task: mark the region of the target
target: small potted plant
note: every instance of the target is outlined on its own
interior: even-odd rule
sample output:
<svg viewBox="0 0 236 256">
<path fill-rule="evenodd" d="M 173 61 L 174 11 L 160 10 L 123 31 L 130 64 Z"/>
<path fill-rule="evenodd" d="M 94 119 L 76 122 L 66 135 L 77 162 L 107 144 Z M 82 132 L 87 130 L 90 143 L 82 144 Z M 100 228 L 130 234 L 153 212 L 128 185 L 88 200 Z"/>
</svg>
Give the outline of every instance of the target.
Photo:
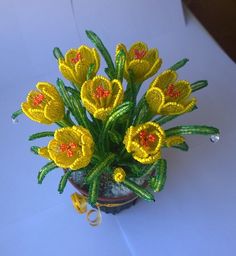
<svg viewBox="0 0 236 256">
<path fill-rule="evenodd" d="M 57 168 L 63 168 L 63 175 L 59 183 L 58 192 L 62 193 L 68 180 L 80 191 L 81 195 L 73 194 L 72 199 L 76 208 L 81 212 L 86 211 L 86 201 L 92 206 L 113 214 L 131 206 L 140 197 L 149 201 L 154 201 L 153 192 L 158 192 L 163 189 L 166 179 L 167 162 L 162 157 L 162 151 L 170 147 L 185 151 L 189 148 L 183 135 L 198 134 L 213 136 L 212 140 L 217 140 L 219 133 L 217 128 L 199 125 L 185 125 L 165 129 L 164 124 L 186 113 L 197 109 L 197 99 L 192 97 L 192 93 L 207 86 L 207 81 L 203 80 L 192 83 L 177 78 L 177 70 L 186 64 L 187 59 L 181 60 L 161 73 L 156 75 L 162 63 L 156 48 L 149 49 L 144 42 L 136 42 L 128 50 L 124 44 L 117 44 L 114 61 L 99 37 L 92 31 L 85 32 L 96 48 L 91 48 L 83 44 L 77 49 L 70 49 L 64 56 L 59 48 L 54 48 L 54 55 L 58 62 L 59 69 L 62 74 L 70 83 L 65 85 L 62 79 L 57 79 L 56 86 L 47 82 L 39 82 L 34 90 L 30 91 L 26 99 L 21 105 L 21 109 L 12 114 L 14 118 L 23 113 L 32 120 L 44 124 L 57 124 L 59 128 L 55 130 L 45 131 L 31 135 L 28 140 L 34 140 L 44 137 L 51 137 L 48 144 L 43 147 L 32 146 L 31 151 L 43 157 L 48 161 L 38 173 L 38 183 L 41 184 L 48 173 Z M 143 82 L 153 76 L 154 77 L 148 89 L 138 102 L 137 96 Z M 99 75 L 100 55 L 104 58 L 106 65 L 105 70 L 106 76 Z"/>
</svg>

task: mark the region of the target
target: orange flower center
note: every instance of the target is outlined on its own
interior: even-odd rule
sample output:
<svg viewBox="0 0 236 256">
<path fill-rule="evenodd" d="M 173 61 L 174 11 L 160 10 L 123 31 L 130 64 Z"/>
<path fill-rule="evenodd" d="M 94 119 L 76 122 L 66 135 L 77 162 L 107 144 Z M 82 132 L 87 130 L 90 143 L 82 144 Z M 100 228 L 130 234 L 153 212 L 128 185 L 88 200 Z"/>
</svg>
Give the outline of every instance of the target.
<svg viewBox="0 0 236 256">
<path fill-rule="evenodd" d="M 73 150 L 77 148 L 77 144 L 76 144 L 72 142 L 71 142 L 67 144 L 66 143 L 62 143 L 60 146 L 60 148 L 61 152 L 66 153 L 67 157 L 72 157 L 74 155 L 74 151 Z"/>
<path fill-rule="evenodd" d="M 77 57 L 71 58 L 71 62 L 74 64 L 75 64 L 82 59 L 82 57 L 80 53 L 77 53 L 76 56 Z"/>
<path fill-rule="evenodd" d="M 145 147 L 148 147 L 156 141 L 156 135 L 149 133 L 145 130 L 142 130 L 139 134 L 139 140 L 141 145 Z"/>
<path fill-rule="evenodd" d="M 171 97 L 176 98 L 180 96 L 180 92 L 177 90 L 176 89 L 174 84 L 169 84 L 166 90 L 166 94 L 165 92 L 166 96 L 167 96 Z"/>
<path fill-rule="evenodd" d="M 33 99 L 33 105 L 35 106 L 39 106 L 37 105 L 41 104 L 45 97 L 42 93 L 40 93 L 36 95 Z"/>
<path fill-rule="evenodd" d="M 110 95 L 110 91 L 109 90 L 105 90 L 102 85 L 100 85 L 96 88 L 96 92 L 94 94 L 95 97 L 98 98 L 105 98 L 109 96 Z"/>
<path fill-rule="evenodd" d="M 144 50 L 135 49 L 134 52 L 134 57 L 135 59 L 139 59 L 139 60 L 143 58 L 146 54 L 147 52 Z"/>
</svg>

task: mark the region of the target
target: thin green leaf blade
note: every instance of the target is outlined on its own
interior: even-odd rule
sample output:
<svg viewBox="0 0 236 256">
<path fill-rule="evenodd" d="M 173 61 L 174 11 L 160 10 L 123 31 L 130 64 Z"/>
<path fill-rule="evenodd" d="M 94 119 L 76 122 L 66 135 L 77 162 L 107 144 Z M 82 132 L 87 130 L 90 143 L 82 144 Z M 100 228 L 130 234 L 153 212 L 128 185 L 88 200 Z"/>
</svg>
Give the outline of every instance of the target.
<svg viewBox="0 0 236 256">
<path fill-rule="evenodd" d="M 126 179 L 121 183 L 125 186 L 135 193 L 135 194 L 144 199 L 148 201 L 155 201 L 154 195 L 149 192 L 149 191 L 142 187 L 138 185 L 134 182 L 128 179 Z"/>
<path fill-rule="evenodd" d="M 58 187 L 58 191 L 60 194 L 63 193 L 63 192 L 68 180 L 70 177 L 72 173 L 72 172 L 71 170 L 67 170 L 65 174 L 62 176 Z"/>
<path fill-rule="evenodd" d="M 28 140 L 30 141 L 41 138 L 46 137 L 52 137 L 54 136 L 54 132 L 50 131 L 46 131 L 44 132 L 36 133 L 31 135 Z"/>
<path fill-rule="evenodd" d="M 46 175 L 51 171 L 59 167 L 52 161 L 49 162 L 41 168 L 38 174 L 38 183 L 41 184 L 42 184 L 43 181 Z"/>
</svg>

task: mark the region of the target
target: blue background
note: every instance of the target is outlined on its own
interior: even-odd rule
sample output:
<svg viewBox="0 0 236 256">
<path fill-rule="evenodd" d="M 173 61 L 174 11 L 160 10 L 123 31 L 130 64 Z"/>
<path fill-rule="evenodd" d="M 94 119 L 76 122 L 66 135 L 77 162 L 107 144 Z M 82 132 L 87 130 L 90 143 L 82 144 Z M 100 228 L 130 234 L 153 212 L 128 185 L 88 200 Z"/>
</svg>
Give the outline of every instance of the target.
<svg viewBox="0 0 236 256">
<path fill-rule="evenodd" d="M 187 10 L 184 17 L 180 0 L 118 1 L 74 1 L 64 0 L 58 1 L 0 0 L 0 50 L 1 54 L 0 71 L 0 115 L 1 119 L 0 134 L 0 158 L 1 162 L 0 181 L 0 198 L 1 202 L 0 219 L 0 256 L 63 255 L 78 254 L 89 255 L 133 255 L 137 256 L 148 255 L 180 256 L 199 255 L 236 255 L 236 225 L 235 218 L 236 214 L 235 127 L 236 123 L 235 106 L 235 90 L 236 66 L 225 54 L 191 14 Z M 176 120 L 165 127 L 169 127 L 179 124 L 206 124 L 218 127 L 221 131 L 220 141 L 215 144 L 211 143 L 208 137 L 200 136 L 188 137 L 187 141 L 190 146 L 190 151 L 186 153 L 175 150 L 166 150 L 163 154 L 168 161 L 168 177 L 164 191 L 156 195 L 156 203 L 139 201 L 136 206 L 115 216 L 103 214 L 103 224 L 96 228 L 90 227 L 84 217 L 77 214 L 70 201 L 70 194 L 74 192 L 74 188 L 68 185 L 63 194 L 59 195 L 56 190 L 63 170 L 56 170 L 46 177 L 43 185 L 38 185 L 36 179 L 38 170 L 45 164 L 45 160 L 30 153 L 29 148 L 33 143 L 26 141 L 30 134 L 50 129 L 21 116 L 18 124 L 13 125 L 10 118 L 11 113 L 18 109 L 21 102 L 25 100 L 27 92 L 33 88 L 38 81 L 47 81 L 55 83 L 57 77 L 61 77 L 58 71 L 57 64 L 52 55 L 52 47 L 59 46 L 64 52 L 70 48 L 75 48 L 82 44 L 90 44 L 84 33 L 87 28 L 92 29 L 100 35 L 110 51 L 114 52 L 115 46 L 119 41 L 129 45 L 137 40 L 143 40 L 151 47 L 158 47 L 163 62 L 162 71 L 184 57 L 188 57 L 191 61 L 179 73 L 179 77 L 193 82 L 203 79 L 209 80 L 209 87 L 196 93 L 199 109 Z M 142 87 L 142 94 L 147 88 L 150 80 Z M 35 145 L 44 145 L 46 141 L 36 141 Z"/>
</svg>

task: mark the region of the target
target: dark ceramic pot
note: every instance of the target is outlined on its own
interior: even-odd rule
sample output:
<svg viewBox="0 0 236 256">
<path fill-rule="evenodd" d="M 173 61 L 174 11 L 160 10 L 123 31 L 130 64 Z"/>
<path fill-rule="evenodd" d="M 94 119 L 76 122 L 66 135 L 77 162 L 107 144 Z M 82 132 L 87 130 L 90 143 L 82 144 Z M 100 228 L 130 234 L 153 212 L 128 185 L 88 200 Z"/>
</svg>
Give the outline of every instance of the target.
<svg viewBox="0 0 236 256">
<path fill-rule="evenodd" d="M 112 198 L 98 197 L 98 204 L 100 204 L 100 210 L 106 213 L 116 214 L 125 209 L 127 209 L 135 204 L 138 198 L 136 197 L 138 196 L 133 193 L 130 193 L 129 195 L 121 197 Z M 75 183 L 72 179 L 69 179 L 69 180 L 74 187 L 83 195 L 87 197 L 88 196 L 88 192 L 85 190 L 79 187 L 79 185 Z"/>
</svg>

